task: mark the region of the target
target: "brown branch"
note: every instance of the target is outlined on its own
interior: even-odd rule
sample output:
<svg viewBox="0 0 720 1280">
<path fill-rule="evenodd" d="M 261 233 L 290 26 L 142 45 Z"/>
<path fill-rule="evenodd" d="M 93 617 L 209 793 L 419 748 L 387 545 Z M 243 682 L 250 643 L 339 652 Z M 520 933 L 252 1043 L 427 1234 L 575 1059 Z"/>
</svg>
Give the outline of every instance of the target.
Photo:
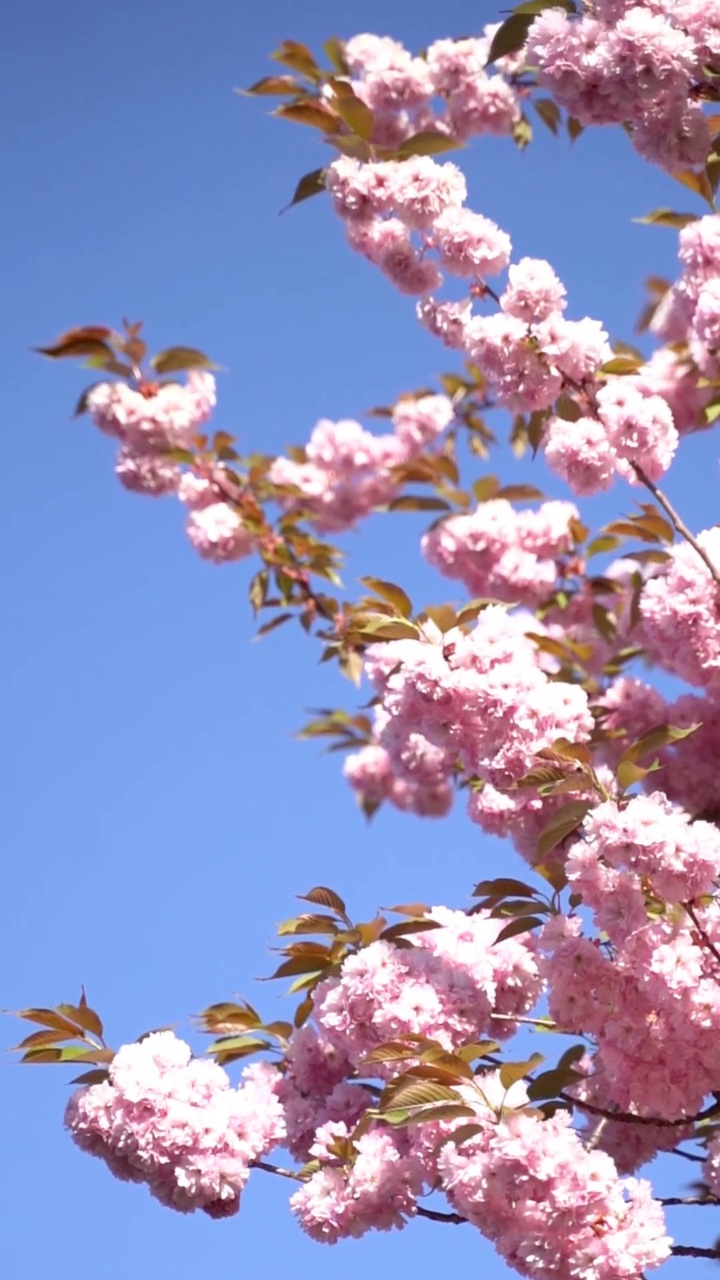
<svg viewBox="0 0 720 1280">
<path fill-rule="evenodd" d="M 694 1153 L 686 1152 L 678 1148 L 675 1148 L 667 1154 L 673 1154 L 692 1162 L 701 1163 L 705 1163 L 705 1157 Z"/>
<path fill-rule="evenodd" d="M 250 1167 L 262 1170 L 294 1181 L 303 1182 L 307 1179 L 297 1172 L 291 1171 L 264 1161 L 255 1159 L 250 1162 Z"/>
<path fill-rule="evenodd" d="M 430 1209 L 417 1205 L 416 1210 L 417 1215 L 421 1216 L 433 1221 L 455 1224 L 465 1224 L 469 1220 L 456 1213 L 446 1213 Z"/>
<path fill-rule="evenodd" d="M 689 915 L 705 946 L 720 964 L 720 951 L 715 945 L 709 937 L 706 931 L 698 919 L 693 906 L 689 903 L 683 903 L 684 907 L 688 915 Z"/>
<path fill-rule="evenodd" d="M 707 1258 L 715 1260 L 720 1259 L 720 1252 L 715 1248 L 705 1248 L 697 1246 L 672 1245 L 670 1251 L 673 1256 L 684 1256 L 702 1258 Z"/>
<path fill-rule="evenodd" d="M 704 562 L 715 582 L 720 586 L 720 572 L 716 567 L 708 554 L 674 508 L 664 493 L 651 481 L 639 464 L 631 463 L 632 468 L 640 481 L 653 495 L 670 519 L 677 533 L 689 543 Z"/>
<path fill-rule="evenodd" d="M 693 1124 L 701 1119 L 707 1118 L 708 1114 L 715 1114 L 718 1105 L 713 1106 L 709 1112 L 673 1119 L 668 1119 L 657 1117 L 645 1117 L 621 1111 L 611 1111 L 573 1097 L 565 1092 L 560 1090 L 558 1097 L 574 1106 L 605 1119 L 626 1123 L 662 1127 L 681 1127 Z"/>
<path fill-rule="evenodd" d="M 660 1199 L 659 1203 L 666 1207 L 673 1206 L 691 1206 L 716 1205 L 720 1204 L 720 1199 L 716 1196 L 708 1192 L 706 1195 L 698 1197 L 669 1197 Z"/>
</svg>

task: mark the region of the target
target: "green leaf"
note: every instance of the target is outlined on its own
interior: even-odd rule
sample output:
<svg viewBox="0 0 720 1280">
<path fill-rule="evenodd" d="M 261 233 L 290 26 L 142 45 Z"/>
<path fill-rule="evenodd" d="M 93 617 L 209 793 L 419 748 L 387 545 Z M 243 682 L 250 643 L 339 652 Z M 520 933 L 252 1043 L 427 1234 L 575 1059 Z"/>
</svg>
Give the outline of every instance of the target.
<svg viewBox="0 0 720 1280">
<path fill-rule="evenodd" d="M 277 932 L 278 936 L 309 934 L 337 934 L 339 926 L 336 919 L 330 915 L 306 913 L 299 916 L 285 920 L 278 927 Z"/>
<path fill-rule="evenodd" d="M 635 374 L 645 361 L 641 358 L 637 358 L 619 355 L 612 358 L 602 366 L 600 372 L 604 374 L 620 375 L 627 374 Z"/>
<path fill-rule="evenodd" d="M 518 52 L 524 45 L 536 14 L 524 14 L 516 11 L 500 26 L 492 41 L 486 65 L 490 65 L 502 57 Z"/>
<path fill-rule="evenodd" d="M 534 898 L 536 894 L 536 890 L 524 882 L 511 878 L 497 878 L 479 882 L 475 887 L 472 893 L 473 897 L 512 895 L 519 897 Z"/>
<path fill-rule="evenodd" d="M 391 511 L 406 510 L 417 511 L 451 511 L 451 505 L 443 499 L 420 495 L 404 495 L 390 500 L 387 509 Z"/>
<path fill-rule="evenodd" d="M 69 1084 L 76 1085 L 82 1085 L 89 1086 L 106 1082 L 109 1078 L 109 1073 L 106 1069 L 96 1068 L 83 1073 L 72 1080 Z"/>
<path fill-rule="evenodd" d="M 534 486 L 527 484 L 514 484 L 500 487 L 494 496 L 503 499 L 510 501 L 531 501 L 542 500 L 545 496 L 543 492 Z"/>
<path fill-rule="evenodd" d="M 632 219 L 636 223 L 650 225 L 658 225 L 678 229 L 682 229 L 698 219 L 699 215 L 690 213 L 678 213 L 666 208 L 659 208 L 644 216 Z"/>
<path fill-rule="evenodd" d="M 342 898 L 333 890 L 325 886 L 316 886 L 304 895 L 298 895 L 299 900 L 322 906 L 334 911 L 339 915 L 346 919 L 346 905 Z"/>
<path fill-rule="evenodd" d="M 371 591 L 390 603 L 403 618 L 410 618 L 412 614 L 412 602 L 404 590 L 397 585 L 375 577 L 365 576 L 358 580 Z"/>
<path fill-rule="evenodd" d="M 281 211 L 284 212 L 301 202 L 325 192 L 325 168 L 319 168 L 304 175 L 298 182 L 291 200 L 287 206 Z"/>
<path fill-rule="evenodd" d="M 207 1054 L 218 1058 L 220 1062 L 229 1062 L 270 1047 L 269 1041 L 265 1038 L 254 1036 L 230 1036 L 220 1038 L 212 1043 L 207 1050 Z"/>
<path fill-rule="evenodd" d="M 331 63 L 335 71 L 344 76 L 349 75 L 349 68 L 345 57 L 344 46 L 343 42 L 336 37 L 332 37 L 323 44 L 323 50 Z"/>
<path fill-rule="evenodd" d="M 403 141 L 393 154 L 392 158 L 400 160 L 414 156 L 434 155 L 462 148 L 464 144 L 453 138 L 441 133 L 432 131 L 422 131 Z"/>
<path fill-rule="evenodd" d="M 384 1093 L 383 1098 L 387 1095 L 387 1105 L 394 1107 L 410 1107 L 419 1106 L 442 1102 L 458 1103 L 459 1099 L 455 1089 L 445 1084 L 432 1080 L 419 1080 L 414 1077 L 405 1076 L 400 1078 L 400 1083 L 393 1082 Z"/>
<path fill-rule="evenodd" d="M 318 99 L 305 98 L 300 100 L 280 105 L 272 114 L 277 117 L 319 129 L 327 133 L 334 133 L 338 129 L 339 119 L 336 113 Z"/>
<path fill-rule="evenodd" d="M 591 801 L 571 801 L 562 807 L 550 820 L 542 830 L 538 839 L 537 850 L 538 856 L 542 859 L 566 839 L 573 832 L 579 827 L 591 807 Z"/>
<path fill-rule="evenodd" d="M 318 79 L 320 73 L 314 58 L 309 48 L 305 45 L 299 42 L 291 40 L 284 40 L 277 50 L 270 55 L 271 59 L 298 71 L 313 80 Z"/>
<path fill-rule="evenodd" d="M 512 938 L 542 925 L 543 921 L 539 918 L 531 916 L 529 917 L 519 917 L 512 920 L 501 930 L 496 939 L 495 946 Z"/>
<path fill-rule="evenodd" d="M 246 89 L 236 89 L 235 92 L 244 96 L 266 95 L 271 96 L 296 96 L 303 86 L 292 76 L 285 75 L 265 76 Z"/>
<path fill-rule="evenodd" d="M 553 99 L 549 98 L 536 99 L 533 104 L 536 112 L 541 119 L 553 134 L 557 135 L 559 126 L 561 121 L 561 113 Z"/>
<path fill-rule="evenodd" d="M 200 368 L 211 369 L 218 367 L 202 351 L 189 347 L 179 346 L 169 348 L 152 357 L 149 362 L 156 372 L 160 374 L 183 370 Z"/>
<path fill-rule="evenodd" d="M 500 1067 L 499 1074 L 501 1084 L 507 1090 L 514 1084 L 524 1079 L 541 1062 L 545 1060 L 544 1055 L 535 1052 L 528 1060 L 521 1062 L 513 1062 L 505 1063 Z"/>
<path fill-rule="evenodd" d="M 336 96 L 333 104 L 337 113 L 352 132 L 364 141 L 369 141 L 374 131 L 375 123 L 372 110 L 350 90 L 350 86 L 346 86 L 351 92 Z"/>
</svg>

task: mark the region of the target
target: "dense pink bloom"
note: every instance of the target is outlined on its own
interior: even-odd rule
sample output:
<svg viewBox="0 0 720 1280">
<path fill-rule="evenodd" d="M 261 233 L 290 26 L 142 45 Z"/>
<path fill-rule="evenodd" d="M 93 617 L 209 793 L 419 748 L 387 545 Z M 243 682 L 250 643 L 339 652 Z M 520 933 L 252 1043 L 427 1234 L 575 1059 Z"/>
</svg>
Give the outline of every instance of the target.
<svg viewBox="0 0 720 1280">
<path fill-rule="evenodd" d="M 327 979 L 316 990 L 314 1015 L 323 1036 L 360 1067 L 366 1055 L 383 1042 L 408 1034 L 429 1036 L 450 1049 L 484 1033 L 503 1040 L 513 1031 L 512 1021 L 493 1021 L 493 1013 L 522 1014 L 533 1006 L 541 990 L 532 935 L 496 942 L 504 923 L 485 912 L 471 916 L 436 908 L 429 914 L 439 927 L 420 935 L 415 946 L 401 950 L 385 940 L 377 941 L 344 961 L 339 977 Z"/>
<path fill-rule="evenodd" d="M 515 1110 L 482 1133 L 459 1146 L 447 1142 L 437 1159 L 443 1187 L 452 1205 L 489 1237 L 502 1257 L 521 1274 L 533 1278 L 568 1280 L 581 1275 L 588 1280 L 639 1280 L 645 1270 L 658 1265 L 669 1256 L 671 1240 L 665 1233 L 662 1206 L 652 1199 L 649 1183 L 619 1178 L 612 1159 L 602 1151 L 585 1151 L 567 1113 L 561 1112 L 542 1123 L 535 1115 Z"/>
<path fill-rule="evenodd" d="M 430 231 L 433 245 L 438 251 L 440 264 L 453 274 L 459 276 L 484 276 L 498 274 L 506 268 L 510 259 L 511 246 L 510 237 L 488 218 L 459 207 L 449 207 L 435 218 Z"/>
<path fill-rule="evenodd" d="M 565 289 L 548 263 L 540 259 L 524 258 L 511 266 L 508 273 L 508 284 L 500 300 L 500 306 L 505 312 L 529 323 L 536 323 L 565 308 Z"/>
<path fill-rule="evenodd" d="M 684 542 L 671 549 L 668 561 L 643 588 L 640 607 L 647 647 L 652 657 L 658 664 L 694 685 L 706 688 L 714 694 L 720 692 L 720 633 L 717 622 L 719 589 L 711 577 L 707 567 L 694 548 Z M 714 528 L 698 534 L 698 541 L 715 565 L 720 566 L 720 530 Z"/>
<path fill-rule="evenodd" d="M 571 550 L 573 541 L 568 522 L 579 517 L 577 509 L 570 503 L 546 503 L 536 511 L 528 510 L 517 512 L 505 499 L 495 499 L 482 504 L 471 514 L 450 517 L 437 525 L 422 539 L 423 553 L 430 562 L 448 577 L 462 581 L 471 595 L 532 606 L 540 603 L 549 595 L 557 580 L 559 558 Z"/>
<path fill-rule="evenodd" d="M 234 508 L 224 501 L 217 501 L 207 505 L 191 510 L 186 522 L 186 533 L 193 547 L 202 558 L 218 564 L 245 558 L 253 551 L 255 543 L 253 536 L 248 532 Z"/>
<path fill-rule="evenodd" d="M 115 469 L 116 474 L 122 485 L 130 491 L 155 496 L 163 496 L 177 491 L 181 473 L 178 466 L 158 455 L 142 452 L 138 453 L 128 446 L 123 446 L 118 453 Z"/>
<path fill-rule="evenodd" d="M 614 450 L 616 470 L 632 483 L 638 483 L 632 464 L 640 465 L 650 480 L 657 481 L 669 467 L 677 447 L 678 436 L 668 404 L 660 396 L 644 394 L 626 379 L 619 376 L 601 388 L 597 395 L 598 415 L 606 430 L 610 447 Z"/>
<path fill-rule="evenodd" d="M 431 298 L 424 298 L 417 305 L 418 318 L 433 336 L 437 337 L 449 348 L 463 351 L 466 341 L 466 329 L 472 315 L 472 304 L 470 300 L 462 302 L 438 302 Z"/>
<path fill-rule="evenodd" d="M 329 1123 L 321 1130 L 311 1153 L 322 1161 L 321 1168 L 291 1197 L 290 1204 L 303 1230 L 314 1239 L 323 1243 L 333 1243 L 342 1238 L 360 1236 L 371 1229 L 388 1231 L 393 1228 L 402 1228 L 415 1211 L 417 1198 L 423 1188 L 423 1173 L 421 1164 L 410 1155 L 403 1154 L 401 1148 L 408 1146 L 403 1135 L 387 1130 L 373 1130 L 355 1139 L 353 1160 L 347 1164 L 328 1156 L 327 1145 L 348 1136 L 347 1126 L 342 1123 Z"/>
<path fill-rule="evenodd" d="M 625 867 L 646 880 L 657 897 L 667 902 L 679 902 L 691 900 L 709 892 L 720 871 L 720 833 L 711 823 L 691 821 L 690 816 L 675 806 L 659 791 L 649 795 L 632 797 L 623 809 L 609 801 L 594 808 L 584 822 L 585 845 L 578 851 L 585 858 L 588 852 L 613 868 Z M 571 851 L 567 876 L 574 881 Z"/>
<path fill-rule="evenodd" d="M 66 1122 L 77 1144 L 84 1150 L 105 1160 L 113 1173 L 122 1179 L 146 1183 L 154 1196 L 169 1207 L 185 1213 L 200 1209 L 215 1218 L 236 1214 L 252 1161 L 275 1146 L 285 1135 L 285 1124 L 277 1093 L 280 1076 L 275 1067 L 261 1062 L 244 1069 L 242 1084 L 235 1090 L 222 1068 L 207 1060 L 191 1060 L 190 1048 L 169 1032 L 160 1032 L 119 1050 L 109 1068 L 109 1081 L 78 1090 L 67 1105 Z"/>
<path fill-rule="evenodd" d="M 140 452 L 177 446 L 186 447 L 210 416 L 216 401 L 215 380 L 206 371 L 190 370 L 185 386 L 169 382 L 142 393 L 121 382 L 97 384 L 87 395 L 87 407 L 93 421 L 101 430 Z"/>
<path fill-rule="evenodd" d="M 615 454 L 609 443 L 606 430 L 600 422 L 592 418 L 582 417 L 573 422 L 553 416 L 547 423 L 542 443 L 545 458 L 551 470 L 567 482 L 574 493 L 580 496 L 588 496 L 607 489 L 611 486 L 615 472 Z"/>
</svg>

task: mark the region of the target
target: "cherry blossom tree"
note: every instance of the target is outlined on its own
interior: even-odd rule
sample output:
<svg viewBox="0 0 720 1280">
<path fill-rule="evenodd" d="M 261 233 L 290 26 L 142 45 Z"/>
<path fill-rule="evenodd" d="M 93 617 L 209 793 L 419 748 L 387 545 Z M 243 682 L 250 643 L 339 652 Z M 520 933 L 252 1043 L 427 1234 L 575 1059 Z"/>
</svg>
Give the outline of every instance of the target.
<svg viewBox="0 0 720 1280">
<path fill-rule="evenodd" d="M 280 98 L 277 117 L 319 130 L 333 157 L 298 182 L 291 204 L 325 193 L 351 247 L 415 303 L 416 320 L 453 353 L 454 371 L 378 413 L 386 430 L 324 420 L 287 456 L 240 455 L 235 438 L 210 426 L 217 393 L 209 356 L 179 345 L 149 357 L 140 323 L 74 328 L 40 351 L 51 359 L 81 357 L 101 378 L 84 391 L 76 410 L 117 443 L 117 479 L 133 493 L 180 499 L 192 549 L 214 564 L 252 560 L 249 600 L 263 634 L 296 621 L 355 687 L 364 706 L 321 713 L 303 732 L 347 753 L 342 772 L 369 819 L 383 804 L 432 819 L 463 803 L 470 823 L 507 839 L 527 865 L 527 880 L 500 874 L 476 884 L 470 908 L 406 902 L 359 922 L 334 888 L 314 886 L 279 931 L 284 956 L 275 973 L 298 998 L 289 1021 L 266 1021 L 250 1002 L 210 1004 L 198 1021 L 213 1038 L 205 1058 L 166 1030 L 113 1049 L 88 1001 L 19 1011 L 38 1027 L 17 1046 L 24 1062 L 84 1063 L 64 1120 L 78 1146 L 179 1213 L 236 1214 L 251 1170 L 291 1180 L 290 1206 L 302 1230 L 322 1243 L 403 1227 L 415 1216 L 478 1228 L 514 1270 L 533 1279 L 637 1280 L 672 1256 L 720 1258 L 720 1250 L 673 1240 L 664 1221 L 666 1205 L 720 1205 L 720 695 L 720 530 L 693 531 L 660 487 L 683 439 L 720 417 L 720 115 L 720 3 L 716 0 L 532 0 L 474 38 L 439 39 L 419 55 L 371 33 L 326 43 L 320 62 L 305 45 L 288 40 L 272 55 L 279 68 L 247 91 Z M 709 212 L 654 211 L 645 220 L 678 230 L 678 279 L 652 281 L 638 328 L 656 343 L 650 357 L 626 342 L 611 343 L 600 319 L 574 315 L 572 297 L 549 263 L 516 250 L 506 230 L 470 207 L 462 169 L 439 157 L 487 134 L 529 145 L 533 118 L 573 143 L 589 126 L 621 125 L 636 152 L 690 189 Z M 364 576 L 360 598 L 344 598 L 338 537 L 371 516 L 431 512 L 420 553 L 466 597 L 417 610 L 401 584 Z M 485 469 L 497 437 L 488 422 L 507 418 L 514 453 L 541 455 L 565 497 L 550 500 L 529 484 L 504 483 Z M 693 1195 L 657 1197 L 645 1168 L 661 1151 L 701 1167 Z M 576 500 L 629 484 L 633 510 L 592 531 Z M 528 1027 L 556 1031 L 561 1049 L 527 1053 Z M 662 692 L 668 672 L 686 686 L 671 700 Z M 224 1068 L 250 1057 L 235 1085 Z"/>
</svg>

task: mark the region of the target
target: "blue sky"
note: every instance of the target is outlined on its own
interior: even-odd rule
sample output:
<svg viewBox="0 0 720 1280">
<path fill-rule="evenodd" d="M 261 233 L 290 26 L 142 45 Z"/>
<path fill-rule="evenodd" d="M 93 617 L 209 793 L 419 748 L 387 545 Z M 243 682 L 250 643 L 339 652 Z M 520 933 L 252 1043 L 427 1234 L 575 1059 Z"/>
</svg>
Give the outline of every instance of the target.
<svg viewBox="0 0 720 1280">
<path fill-rule="evenodd" d="M 271 1016 L 286 1016 L 280 991 L 252 984 L 268 967 L 273 924 L 292 912 L 294 894 L 322 881 L 337 886 L 360 918 L 381 903 L 417 899 L 462 905 L 478 877 L 520 870 L 514 856 L 456 815 L 440 825 L 383 812 L 368 829 L 340 777 L 339 761 L 292 739 L 309 706 L 353 703 L 354 693 L 290 627 L 255 645 L 246 599 L 248 567 L 207 567 L 186 546 L 177 504 L 133 498 L 115 484 L 109 442 L 69 417 L 85 376 L 70 365 L 53 366 L 28 352 L 71 325 L 143 318 L 152 347 L 200 345 L 224 366 L 216 424 L 268 453 L 305 439 L 318 417 L 354 416 L 455 366 L 452 357 L 417 327 L 409 303 L 349 251 L 325 200 L 313 201 L 279 218 L 298 177 L 325 158 L 313 134 L 268 118 L 269 103 L 231 94 L 272 69 L 266 55 L 286 36 L 311 44 L 365 30 L 394 35 L 417 49 L 438 36 L 470 34 L 498 16 L 494 3 L 445 0 L 440 17 L 428 0 L 312 0 L 243 6 L 222 0 L 127 0 L 122 7 L 29 0 L 6 13 L 0 115 L 4 137 L 3 356 L 5 623 L 0 640 L 5 688 L 2 828 L 5 852 L 0 1003 L 9 1008 L 74 999 L 83 981 L 115 1044 L 168 1022 L 187 1032 L 187 1014 L 239 991 L 261 1000 Z M 249 1271 L 359 1277 L 372 1265 L 428 1276 L 479 1262 L 490 1278 L 506 1274 L 488 1245 L 468 1231 L 415 1222 L 405 1231 L 324 1249 L 304 1239 L 285 1208 L 286 1186 L 256 1174 L 239 1218 L 225 1223 L 173 1215 L 75 1151 L 61 1128 L 67 1085 L 63 1068 L 21 1069 L 3 1062 L 0 1272 L 37 1280 L 49 1270 L 81 1280 Z M 675 233 L 631 224 L 630 218 L 663 204 L 692 209 L 693 197 L 634 158 L 622 133 L 594 132 L 571 148 L 538 127 L 537 144 L 521 156 L 508 141 L 479 141 L 463 156 L 473 207 L 495 219 L 512 234 L 517 254 L 548 257 L 568 286 L 571 316 L 602 316 L 613 335 L 630 337 L 646 274 L 674 273 Z M 363 572 L 404 581 L 421 604 L 453 595 L 417 559 L 418 518 L 377 520 L 353 540 L 348 582 Z M 668 487 L 698 528 L 715 521 L 718 473 L 713 439 L 690 441 Z M 681 1221 L 679 1239 L 712 1239 L 712 1226 Z M 617 489 L 617 509 L 629 510 L 632 494 Z M 17 1028 L 6 1021 L 2 1043 L 13 1043 Z"/>
</svg>

